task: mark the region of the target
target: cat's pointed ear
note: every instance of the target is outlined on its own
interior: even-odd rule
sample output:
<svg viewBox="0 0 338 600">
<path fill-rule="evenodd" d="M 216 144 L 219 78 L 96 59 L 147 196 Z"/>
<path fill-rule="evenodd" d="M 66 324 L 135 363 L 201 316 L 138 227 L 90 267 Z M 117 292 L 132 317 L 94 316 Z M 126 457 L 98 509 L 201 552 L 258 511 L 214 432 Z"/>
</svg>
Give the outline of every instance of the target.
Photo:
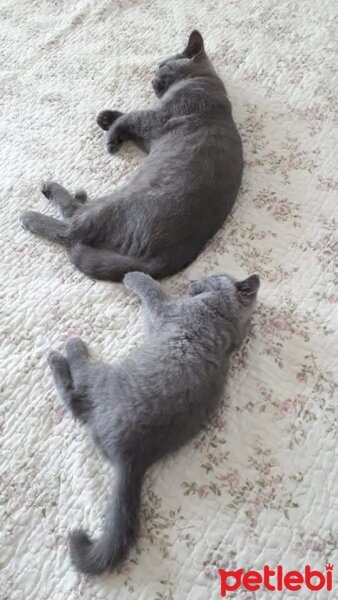
<svg viewBox="0 0 338 600">
<path fill-rule="evenodd" d="M 201 34 L 196 30 L 194 30 L 189 37 L 188 43 L 184 51 L 184 55 L 189 58 L 193 58 L 198 56 L 202 56 L 204 53 L 204 42 Z"/>
<path fill-rule="evenodd" d="M 252 300 L 254 299 L 258 291 L 260 284 L 260 280 L 258 275 L 254 274 L 249 277 L 245 280 L 236 282 L 236 288 L 239 294 L 243 299 Z"/>
</svg>

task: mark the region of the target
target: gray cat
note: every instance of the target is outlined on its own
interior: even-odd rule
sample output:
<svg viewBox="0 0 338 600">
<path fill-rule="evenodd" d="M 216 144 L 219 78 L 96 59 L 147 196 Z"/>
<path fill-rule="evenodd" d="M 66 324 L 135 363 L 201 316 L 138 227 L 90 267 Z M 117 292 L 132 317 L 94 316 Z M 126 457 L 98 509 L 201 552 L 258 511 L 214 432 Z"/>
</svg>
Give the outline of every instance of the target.
<svg viewBox="0 0 338 600">
<path fill-rule="evenodd" d="M 86 424 L 103 455 L 116 467 L 115 485 L 108 500 L 104 532 L 100 538 L 91 541 L 84 531 L 73 532 L 70 537 L 70 549 L 73 562 L 80 571 L 90 574 L 98 574 L 119 564 L 126 556 L 130 547 L 136 539 L 142 480 L 146 471 L 154 462 L 179 448 L 198 433 L 221 399 L 230 354 L 242 342 L 246 325 L 254 306 L 260 280 L 256 274 L 243 281 L 236 281 L 228 275 L 210 276 L 191 283 L 187 295 L 175 298 L 165 294 L 159 283 L 145 273 L 133 272 L 125 275 L 124 284 L 141 298 L 147 325 L 147 336 L 142 346 L 134 351 L 126 358 L 111 365 L 89 362 L 87 348 L 80 338 L 69 339 L 66 346 L 67 358 L 57 352 L 50 352 L 49 361 L 59 395 L 74 416 Z"/>
<path fill-rule="evenodd" d="M 76 267 L 93 278 L 120 281 L 127 272 L 134 270 L 143 271 L 155 277 L 169 276 L 184 268 L 196 258 L 206 243 L 222 225 L 233 205 L 240 186 L 243 166 L 241 139 L 232 118 L 231 106 L 224 87 L 205 52 L 202 37 L 198 31 L 193 31 L 183 52 L 167 59 L 160 64 L 153 83 L 155 94 L 159 99 L 153 109 L 127 113 L 105 110 L 98 115 L 98 124 L 107 131 L 108 152 L 114 153 L 124 141 L 131 140 L 149 153 L 130 182 L 113 193 L 86 204 L 86 194 L 82 192 L 73 196 L 57 183 L 48 182 L 43 185 L 42 193 L 56 203 L 65 219 L 61 221 L 37 212 L 24 212 L 21 217 L 22 225 L 33 233 L 66 246 L 71 260 Z"/>
</svg>

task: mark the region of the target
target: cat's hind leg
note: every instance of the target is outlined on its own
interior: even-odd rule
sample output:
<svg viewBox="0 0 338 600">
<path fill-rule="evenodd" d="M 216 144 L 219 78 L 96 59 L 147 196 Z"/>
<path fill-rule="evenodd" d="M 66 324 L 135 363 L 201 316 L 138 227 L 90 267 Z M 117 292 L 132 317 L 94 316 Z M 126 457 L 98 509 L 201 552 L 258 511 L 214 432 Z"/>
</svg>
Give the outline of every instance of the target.
<svg viewBox="0 0 338 600">
<path fill-rule="evenodd" d="M 24 211 L 20 217 L 20 221 L 23 228 L 39 236 L 54 242 L 66 245 L 69 245 L 71 234 L 70 228 L 68 224 L 47 215 L 34 211 Z"/>
<path fill-rule="evenodd" d="M 41 191 L 44 196 L 55 203 L 64 217 L 71 217 L 78 208 L 87 200 L 87 196 L 85 192 L 81 190 L 73 196 L 62 186 L 56 182 L 52 181 L 47 181 L 42 184 Z"/>
<path fill-rule="evenodd" d="M 83 395 L 76 390 L 67 359 L 60 352 L 50 351 L 48 358 L 48 363 L 52 371 L 56 388 L 61 399 L 67 407 L 72 413 L 74 417 L 79 419 L 85 423 L 87 419 L 87 408 Z"/>
<path fill-rule="evenodd" d="M 66 350 L 67 358 L 72 378 L 74 382 L 75 386 L 80 388 L 83 383 L 83 378 L 82 374 L 83 368 L 88 361 L 89 356 L 87 347 L 85 343 L 78 337 L 72 337 L 67 341 L 66 346 Z"/>
</svg>

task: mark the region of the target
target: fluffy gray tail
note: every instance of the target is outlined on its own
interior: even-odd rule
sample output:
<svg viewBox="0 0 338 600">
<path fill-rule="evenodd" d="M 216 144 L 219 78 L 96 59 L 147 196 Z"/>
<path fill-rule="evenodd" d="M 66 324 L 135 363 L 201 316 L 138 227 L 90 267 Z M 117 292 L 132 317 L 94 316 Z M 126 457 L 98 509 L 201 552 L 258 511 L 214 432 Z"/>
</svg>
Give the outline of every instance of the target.
<svg viewBox="0 0 338 600">
<path fill-rule="evenodd" d="M 108 499 L 105 522 L 104 531 L 100 538 L 91 540 L 84 531 L 75 531 L 70 534 L 70 550 L 72 562 L 78 570 L 86 574 L 95 575 L 114 568 L 126 557 L 131 546 L 136 538 L 138 526 L 138 519 L 143 473 L 130 464 L 125 463 L 119 465 L 117 472 L 116 485 Z"/>
<path fill-rule="evenodd" d="M 102 280 L 114 281 L 118 282 L 121 281 L 126 273 L 132 271 L 141 271 L 156 277 L 162 276 L 163 268 L 163 262 L 159 259 L 152 259 L 148 260 L 136 257 L 122 255 L 110 250 L 96 248 L 86 245 L 78 244 L 69 249 L 69 255 L 72 263 L 81 271 L 90 277 Z"/>
</svg>

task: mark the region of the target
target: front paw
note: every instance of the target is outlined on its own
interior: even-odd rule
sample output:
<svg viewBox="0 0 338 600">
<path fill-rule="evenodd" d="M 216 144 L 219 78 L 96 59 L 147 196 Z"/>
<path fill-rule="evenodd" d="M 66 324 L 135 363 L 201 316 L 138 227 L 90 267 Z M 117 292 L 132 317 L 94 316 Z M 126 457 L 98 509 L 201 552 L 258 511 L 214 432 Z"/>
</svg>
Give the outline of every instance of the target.
<svg viewBox="0 0 338 600">
<path fill-rule="evenodd" d="M 123 280 L 123 284 L 124 284 L 126 288 L 132 291 L 136 289 L 136 288 L 139 289 L 143 284 L 153 280 L 150 275 L 146 274 L 142 272 L 134 271 L 135 272 L 130 272 L 125 275 Z"/>
<path fill-rule="evenodd" d="M 35 211 L 24 211 L 20 216 L 20 222 L 23 228 L 33 233 L 36 233 L 40 215 L 41 214 Z"/>
<path fill-rule="evenodd" d="M 52 370 L 56 370 L 57 369 L 62 365 L 64 364 L 65 359 L 61 353 L 53 350 L 51 350 L 48 355 L 47 357 L 47 361 L 49 366 Z"/>
<path fill-rule="evenodd" d="M 87 346 L 83 340 L 79 337 L 74 336 L 68 339 L 66 346 L 66 351 L 68 358 L 74 357 L 78 358 L 87 359 L 88 357 L 88 350 Z"/>
<path fill-rule="evenodd" d="M 103 110 L 97 116 L 96 121 L 99 127 L 107 132 L 111 126 L 116 120 L 118 118 L 124 114 L 121 111 Z"/>
</svg>

